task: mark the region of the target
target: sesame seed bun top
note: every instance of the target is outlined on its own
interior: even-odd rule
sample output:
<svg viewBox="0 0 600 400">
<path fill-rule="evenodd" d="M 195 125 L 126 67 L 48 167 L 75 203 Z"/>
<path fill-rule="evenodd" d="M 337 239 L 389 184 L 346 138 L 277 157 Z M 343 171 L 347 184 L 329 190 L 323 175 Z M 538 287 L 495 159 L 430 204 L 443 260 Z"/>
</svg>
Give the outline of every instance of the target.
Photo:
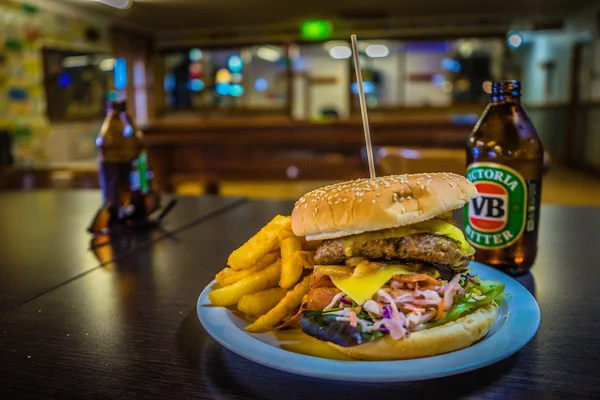
<svg viewBox="0 0 600 400">
<path fill-rule="evenodd" d="M 463 176 L 450 173 L 424 173 L 422 174 L 390 175 L 371 179 L 362 179 L 334 184 L 309 192 L 297 201 L 292 212 L 291 221 L 293 233 L 297 236 L 305 236 L 307 240 L 330 239 L 366 232 L 408 225 L 428 220 L 436 216 L 464 206 L 469 201 L 477 196 L 477 191 L 474 185 Z"/>
</svg>

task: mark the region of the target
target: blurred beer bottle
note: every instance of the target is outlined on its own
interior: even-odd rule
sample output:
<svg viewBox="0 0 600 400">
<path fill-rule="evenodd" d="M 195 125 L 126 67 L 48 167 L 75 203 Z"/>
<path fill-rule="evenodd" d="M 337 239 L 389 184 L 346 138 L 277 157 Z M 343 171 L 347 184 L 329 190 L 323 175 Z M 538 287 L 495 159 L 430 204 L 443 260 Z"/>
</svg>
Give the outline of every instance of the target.
<svg viewBox="0 0 600 400">
<path fill-rule="evenodd" d="M 99 180 L 103 195 L 103 205 L 89 229 L 93 233 L 115 226 L 144 221 L 148 215 L 159 207 L 158 197 L 152 190 L 149 180 L 151 174 L 148 170 L 146 155 L 143 149 L 141 132 L 127 113 L 125 100 L 114 100 L 108 103 L 107 115 L 95 142 L 97 150 L 99 166 Z"/>
<path fill-rule="evenodd" d="M 475 184 L 480 195 L 471 201 L 465 209 L 465 233 L 470 243 L 477 249 L 474 259 L 513 275 L 519 275 L 527 272 L 534 263 L 537 252 L 541 190 L 543 166 L 543 147 L 535 129 L 521 104 L 521 84 L 517 81 L 502 81 L 492 83 L 491 101 L 476 125 L 467 143 L 467 178 Z"/>
</svg>

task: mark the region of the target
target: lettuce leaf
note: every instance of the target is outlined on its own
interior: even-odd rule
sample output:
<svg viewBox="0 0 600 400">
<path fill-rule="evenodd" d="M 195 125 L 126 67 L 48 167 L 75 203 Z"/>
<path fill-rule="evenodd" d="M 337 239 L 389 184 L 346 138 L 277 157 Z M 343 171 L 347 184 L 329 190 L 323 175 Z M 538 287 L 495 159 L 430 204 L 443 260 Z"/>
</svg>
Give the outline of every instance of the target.
<svg viewBox="0 0 600 400">
<path fill-rule="evenodd" d="M 384 335 L 384 333 L 379 331 L 367 332 L 362 332 L 360 325 L 353 327 L 346 321 L 336 321 L 336 315 L 329 314 L 319 311 L 304 311 L 302 318 L 301 328 L 303 332 L 320 340 L 331 342 L 343 347 L 349 347 L 368 342 Z"/>
<path fill-rule="evenodd" d="M 448 312 L 446 316 L 438 320 L 431 321 L 424 324 L 425 328 L 430 328 L 448 323 L 457 319 L 472 311 L 494 301 L 499 306 L 506 297 L 506 293 L 504 293 L 504 285 L 502 282 L 489 280 L 481 280 L 478 278 L 471 278 L 471 281 L 466 284 L 465 293 L 456 299 L 457 305 Z M 485 296 L 481 300 L 469 301 L 472 295 Z"/>
</svg>

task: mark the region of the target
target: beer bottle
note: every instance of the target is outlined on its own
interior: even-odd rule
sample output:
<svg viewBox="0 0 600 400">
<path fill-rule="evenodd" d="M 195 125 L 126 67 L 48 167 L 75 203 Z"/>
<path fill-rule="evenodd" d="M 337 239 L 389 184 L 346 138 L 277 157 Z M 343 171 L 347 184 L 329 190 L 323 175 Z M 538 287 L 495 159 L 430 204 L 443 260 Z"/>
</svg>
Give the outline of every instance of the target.
<svg viewBox="0 0 600 400">
<path fill-rule="evenodd" d="M 467 142 L 467 178 L 474 183 L 480 195 L 471 201 L 465 209 L 465 232 L 468 240 L 477 250 L 475 259 L 512 275 L 524 274 L 530 269 L 536 257 L 538 233 L 544 148 L 521 103 L 521 84 L 517 81 L 502 81 L 492 83 L 491 102 L 481 116 Z"/>
<path fill-rule="evenodd" d="M 126 112 L 126 103 L 121 100 L 116 100 L 109 103 L 107 115 L 96 139 L 96 144 L 98 156 L 100 185 L 102 190 L 104 203 L 103 207 L 109 212 L 109 227 L 117 223 L 122 223 L 135 218 L 141 218 L 144 213 L 139 204 L 135 204 L 136 197 L 131 184 L 131 179 L 134 163 L 141 154 L 142 146 L 138 131 L 132 123 Z"/>
</svg>

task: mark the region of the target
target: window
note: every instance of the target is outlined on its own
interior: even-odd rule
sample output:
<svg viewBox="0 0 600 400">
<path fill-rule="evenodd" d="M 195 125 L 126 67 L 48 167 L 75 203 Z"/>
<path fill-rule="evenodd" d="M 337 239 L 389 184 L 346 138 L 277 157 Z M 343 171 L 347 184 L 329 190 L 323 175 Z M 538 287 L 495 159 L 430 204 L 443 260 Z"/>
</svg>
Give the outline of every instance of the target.
<svg viewBox="0 0 600 400">
<path fill-rule="evenodd" d="M 43 49 L 44 60 L 45 86 L 48 118 L 52 121 L 79 120 L 97 118 L 102 118 L 105 113 L 105 105 L 109 91 L 114 90 L 113 71 L 115 59 L 111 55 L 101 54 L 79 53 L 48 49 Z"/>
<path fill-rule="evenodd" d="M 285 50 L 283 46 L 262 45 L 248 47 L 224 49 L 210 49 L 192 48 L 182 52 L 165 54 L 164 60 L 166 72 L 164 82 L 166 107 L 170 110 L 197 110 L 207 114 L 223 111 L 238 113 L 269 112 L 285 112 L 288 99 L 286 73 L 287 72 Z"/>
</svg>

